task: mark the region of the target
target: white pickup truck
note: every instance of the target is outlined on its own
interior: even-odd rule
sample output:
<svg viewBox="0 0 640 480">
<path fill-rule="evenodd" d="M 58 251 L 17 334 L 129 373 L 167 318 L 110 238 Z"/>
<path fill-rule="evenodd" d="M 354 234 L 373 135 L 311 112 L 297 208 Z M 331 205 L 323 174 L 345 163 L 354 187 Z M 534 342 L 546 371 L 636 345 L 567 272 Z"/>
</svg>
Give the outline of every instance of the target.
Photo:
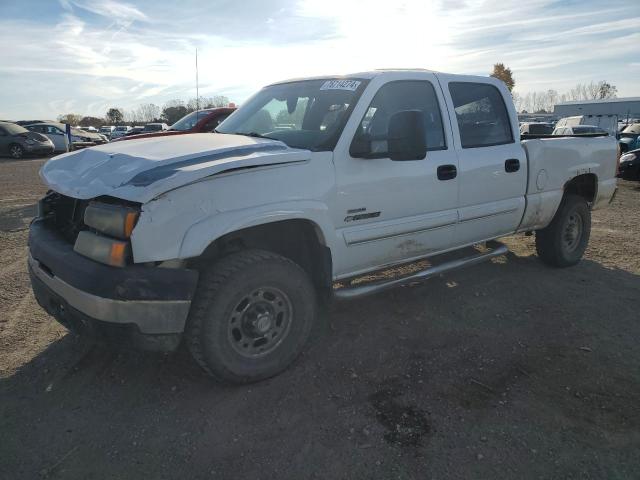
<svg viewBox="0 0 640 480">
<path fill-rule="evenodd" d="M 117 142 L 55 157 L 44 165 L 40 175 L 51 191 L 40 202 L 38 216 L 31 225 L 29 267 L 36 300 L 68 329 L 121 340 L 130 339 L 147 348 L 172 349 L 184 338 L 195 359 L 210 375 L 227 382 L 251 382 L 274 375 L 291 363 L 302 350 L 317 316 L 318 304 L 330 298 L 358 297 L 504 254 L 507 248 L 493 240 L 506 235 L 535 232 L 538 255 L 547 263 L 561 268 L 578 263 L 587 245 L 590 231 L 590 211 L 610 203 L 616 188 L 617 139 L 605 135 L 520 139 L 517 116 L 508 90 L 499 80 L 483 77 L 452 75 L 420 70 L 385 70 L 350 75 L 293 80 L 266 86 L 218 127 L 218 132 Z M 430 267 L 405 277 L 371 283 L 349 282 L 362 274 L 430 256 Z M 485 249 L 472 248 L 487 241 Z"/>
</svg>

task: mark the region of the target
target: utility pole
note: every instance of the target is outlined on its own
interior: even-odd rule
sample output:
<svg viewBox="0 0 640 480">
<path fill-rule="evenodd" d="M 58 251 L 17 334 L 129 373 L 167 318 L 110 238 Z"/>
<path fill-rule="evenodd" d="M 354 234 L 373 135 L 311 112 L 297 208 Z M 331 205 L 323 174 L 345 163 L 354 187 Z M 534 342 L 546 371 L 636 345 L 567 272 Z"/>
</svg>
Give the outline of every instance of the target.
<svg viewBox="0 0 640 480">
<path fill-rule="evenodd" d="M 199 113 L 199 91 L 198 70 L 198 52 L 196 47 L 195 55 L 196 77 L 196 122 L 197 124 Z"/>
</svg>

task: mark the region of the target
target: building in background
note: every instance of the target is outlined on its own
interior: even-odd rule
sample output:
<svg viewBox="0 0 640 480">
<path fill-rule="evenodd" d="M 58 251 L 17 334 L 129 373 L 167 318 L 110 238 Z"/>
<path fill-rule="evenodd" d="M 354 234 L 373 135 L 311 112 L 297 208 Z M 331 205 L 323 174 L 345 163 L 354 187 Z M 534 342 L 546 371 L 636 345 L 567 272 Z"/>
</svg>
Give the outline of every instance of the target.
<svg viewBox="0 0 640 480">
<path fill-rule="evenodd" d="M 625 121 L 640 118 L 640 97 L 628 97 L 624 98 L 619 98 L 596 100 L 575 101 L 563 102 L 554 106 L 554 116 L 559 118 L 572 116 L 585 115 L 599 115 L 606 116 L 610 115 L 617 116 L 619 121 Z"/>
</svg>

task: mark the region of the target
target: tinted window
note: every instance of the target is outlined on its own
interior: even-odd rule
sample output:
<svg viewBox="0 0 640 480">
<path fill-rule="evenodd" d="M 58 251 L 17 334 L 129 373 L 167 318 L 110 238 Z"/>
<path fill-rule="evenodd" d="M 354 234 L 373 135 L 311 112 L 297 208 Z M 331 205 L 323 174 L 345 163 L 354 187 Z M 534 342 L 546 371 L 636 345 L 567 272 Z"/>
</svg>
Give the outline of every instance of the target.
<svg viewBox="0 0 640 480">
<path fill-rule="evenodd" d="M 387 152 L 387 143 L 389 120 L 397 112 L 409 110 L 421 110 L 424 115 L 426 130 L 426 140 L 427 150 L 439 150 L 446 149 L 446 144 L 444 134 L 441 114 L 435 90 L 431 83 L 426 81 L 396 81 L 384 84 L 376 94 L 363 118 L 356 134 L 356 138 L 365 138 L 371 141 L 371 154 L 381 154 Z"/>
<path fill-rule="evenodd" d="M 211 120 L 207 122 L 204 126 L 203 131 L 206 132 L 211 132 L 226 119 L 229 115 L 230 114 L 225 114 L 227 115 L 222 115 Z"/>
<path fill-rule="evenodd" d="M 529 132 L 527 133 L 534 134 L 551 134 L 554 128 L 549 125 L 543 124 L 530 124 L 529 127 Z"/>
<path fill-rule="evenodd" d="M 449 84 L 449 89 L 452 97 L 461 139 L 462 148 L 470 148 L 513 143 L 514 139 L 512 134 L 509 116 L 502 96 L 497 88 L 491 85 L 477 83 L 458 82 Z"/>
</svg>

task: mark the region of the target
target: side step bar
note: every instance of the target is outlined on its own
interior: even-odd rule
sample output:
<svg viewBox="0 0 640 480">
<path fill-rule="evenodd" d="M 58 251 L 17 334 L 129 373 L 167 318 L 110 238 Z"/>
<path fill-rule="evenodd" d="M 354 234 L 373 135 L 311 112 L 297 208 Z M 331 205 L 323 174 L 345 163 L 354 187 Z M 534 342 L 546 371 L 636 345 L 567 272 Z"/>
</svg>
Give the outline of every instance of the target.
<svg viewBox="0 0 640 480">
<path fill-rule="evenodd" d="M 333 294 L 335 298 L 343 300 L 356 298 L 381 292 L 395 287 L 413 283 L 419 283 L 437 275 L 464 267 L 475 265 L 495 257 L 503 255 L 508 252 L 508 248 L 502 243 L 495 241 L 485 243 L 489 250 L 485 252 L 478 252 L 470 256 L 447 261 L 442 263 L 414 273 L 408 276 L 381 282 L 367 284 L 359 286 L 345 287 L 334 290 Z"/>
</svg>

